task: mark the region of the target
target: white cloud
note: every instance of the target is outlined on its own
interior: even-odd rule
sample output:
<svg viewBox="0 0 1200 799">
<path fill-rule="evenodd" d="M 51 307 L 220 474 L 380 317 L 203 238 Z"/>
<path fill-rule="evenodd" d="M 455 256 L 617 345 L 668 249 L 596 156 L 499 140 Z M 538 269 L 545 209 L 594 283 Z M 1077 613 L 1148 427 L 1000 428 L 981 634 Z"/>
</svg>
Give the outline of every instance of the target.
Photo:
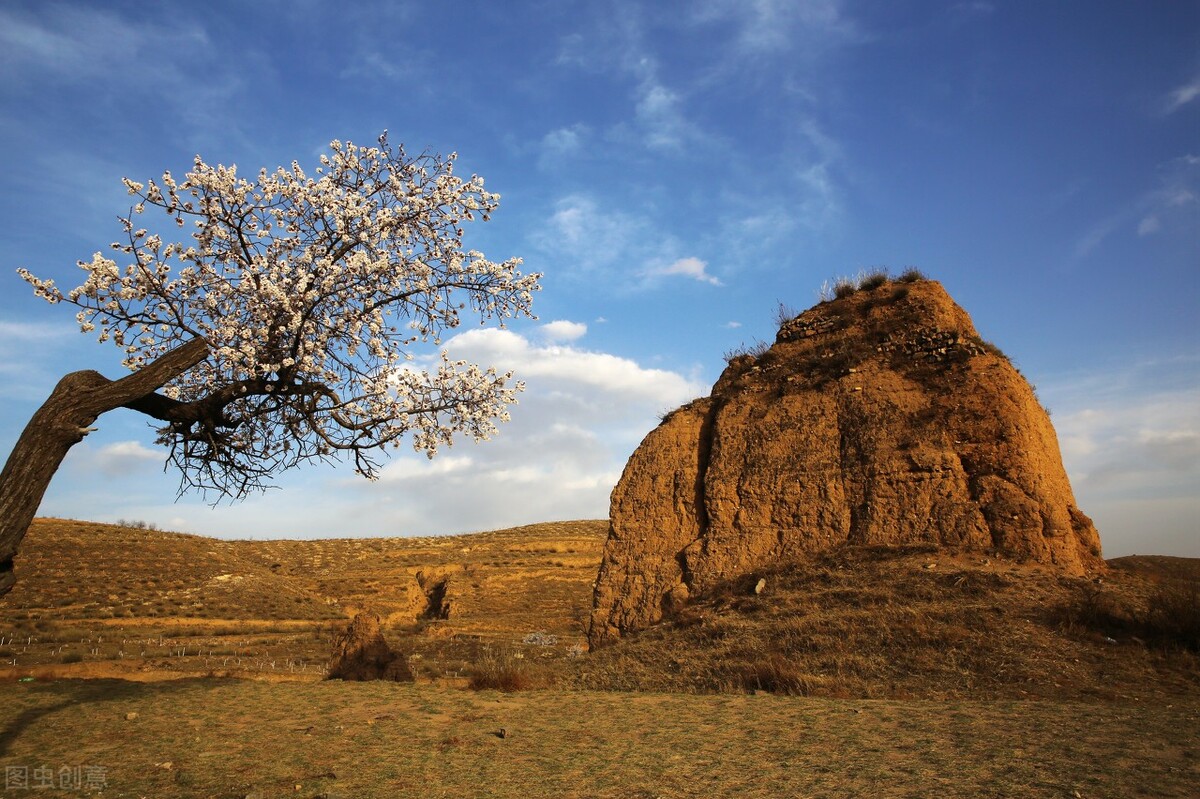
<svg viewBox="0 0 1200 799">
<path fill-rule="evenodd" d="M 681 276 L 716 286 L 722 285 L 721 281 L 707 272 L 707 263 L 695 257 L 688 257 L 679 259 L 662 268 L 651 270 L 651 274 L 666 276 Z"/>
<path fill-rule="evenodd" d="M 683 114 L 681 99 L 677 93 L 651 79 L 643 82 L 636 91 L 635 120 L 647 147 L 658 150 L 681 150 L 685 145 L 703 143 L 706 138 L 695 125 L 689 122 Z"/>
<path fill-rule="evenodd" d="M 71 351 L 69 344 L 72 339 L 78 340 L 78 326 L 69 318 L 56 323 L 0 320 L 0 341 L 8 344 L 0 349 L 0 398 L 40 403 L 45 400 L 51 388 L 65 372 L 78 365 L 70 358 L 62 355 Z"/>
<path fill-rule="evenodd" d="M 514 371 L 527 385 L 509 423 L 501 425 L 499 434 L 486 443 L 461 442 L 432 460 L 406 453 L 387 465 L 378 484 L 346 477 L 326 493 L 356 506 L 356 528 L 378 532 L 437 533 L 479 530 L 552 519 L 606 517 L 610 493 L 633 449 L 657 423 L 657 415 L 706 392 L 707 387 L 669 370 L 647 368 L 623 357 L 556 344 L 542 344 L 511 331 L 488 328 L 464 332 L 445 343 L 451 356 Z"/>
<path fill-rule="evenodd" d="M 379 80 L 391 82 L 403 81 L 409 84 L 418 83 L 414 79 L 425 72 L 424 62 L 420 57 L 410 54 L 404 59 L 397 58 L 395 51 L 390 51 L 387 55 L 375 49 L 363 49 L 352 55 L 350 62 L 339 72 L 339 77 L 346 79 L 365 80 Z"/>
<path fill-rule="evenodd" d="M 547 133 L 542 138 L 539 145 L 538 163 L 540 168 L 549 168 L 569 158 L 579 155 L 582 151 L 585 138 L 589 132 L 589 128 L 581 123 L 566 127 L 558 128 Z"/>
<path fill-rule="evenodd" d="M 272 85 L 278 72 L 258 48 L 227 48 L 219 36 L 215 41 L 204 26 L 180 14 L 153 15 L 100 8 L 103 4 L 45 4 L 32 13 L 0 8 L 0 68 L 7 79 L 0 83 L 0 93 L 15 93 L 37 85 L 44 92 L 58 86 L 84 86 L 97 99 L 106 98 L 109 103 L 126 103 L 134 97 L 142 108 L 157 108 L 159 115 L 174 115 L 178 120 L 171 133 L 194 152 L 201 144 L 210 145 L 215 137 L 253 142 L 235 120 L 244 116 L 233 109 L 250 88 L 262 93 Z"/>
<path fill-rule="evenodd" d="M 730 321 L 725 324 L 724 327 L 730 329 L 737 329 L 742 327 L 742 323 L 738 321 Z"/>
<path fill-rule="evenodd" d="M 201 497 L 188 495 L 175 505 L 161 502 L 164 490 L 169 494 L 175 475 L 152 476 L 166 453 L 126 439 L 100 445 L 100 437 L 118 430 L 117 417 L 89 442 L 75 446 L 64 464 L 63 481 L 52 484 L 43 513 L 93 519 L 140 518 L 188 531 L 224 537 L 298 537 L 442 534 L 477 531 L 550 520 L 607 517 L 609 496 L 634 448 L 657 423 L 660 414 L 706 392 L 708 387 L 673 370 L 648 367 L 610 353 L 591 351 L 566 343 L 542 342 L 540 327 L 525 335 L 489 327 L 464 332 L 445 342 L 451 355 L 516 373 L 528 386 L 495 437 L 483 444 L 461 439 L 431 459 L 401 448 L 390 455 L 377 482 L 364 481 L 347 463 L 331 471 L 317 468 L 297 470 L 280 477 L 280 488 L 229 506 L 209 507 Z M 138 468 L 137 482 L 120 482 L 115 478 Z M 131 486 L 118 493 L 113 486 Z"/>
<path fill-rule="evenodd" d="M 127 463 L 137 461 L 163 461 L 163 453 L 146 447 L 138 441 L 124 441 L 106 445 L 97 450 L 96 456 L 101 463 L 114 464 Z"/>
<path fill-rule="evenodd" d="M 1195 208 L 1200 196 L 1200 156 L 1188 154 L 1167 161 L 1157 166 L 1157 185 L 1094 224 L 1077 240 L 1073 257 L 1080 259 L 1089 256 L 1107 239 L 1120 231 L 1132 228 L 1136 219 L 1136 233 L 1141 236 L 1170 231 L 1180 231 L 1190 236 L 1195 230 Z"/>
<path fill-rule="evenodd" d="M 600 209 L 596 201 L 589 196 L 576 194 L 559 199 L 544 231 L 535 236 L 535 243 L 545 249 L 573 255 L 572 265 L 587 271 L 608 265 L 622 258 L 633 244 L 642 234 L 643 223 L 628 214 Z"/>
<path fill-rule="evenodd" d="M 481 328 L 459 334 L 446 342 L 445 348 L 453 357 L 493 366 L 502 371 L 512 370 L 528 384 L 531 392 L 535 387 L 577 395 L 585 389 L 589 392 L 600 391 L 622 405 L 650 402 L 672 407 L 694 397 L 699 386 L 675 372 L 643 367 L 631 360 L 610 354 L 557 346 L 539 346 L 511 330 Z"/>
<path fill-rule="evenodd" d="M 151 449 L 138 441 L 126 440 L 96 446 L 83 443 L 77 445 L 70 450 L 64 464 L 77 473 L 94 475 L 110 479 L 118 479 L 131 472 L 151 467 L 160 468 L 167 458 L 167 451 L 163 449 Z"/>
<path fill-rule="evenodd" d="M 1198 76 L 1188 83 L 1176 88 L 1169 94 L 1165 104 L 1165 111 L 1169 114 L 1174 112 L 1196 99 L 1200 94 L 1200 76 Z"/>
<path fill-rule="evenodd" d="M 701 24 L 717 24 L 733 32 L 734 53 L 741 59 L 759 59 L 772 55 L 814 56 L 826 49 L 860 37 L 855 24 L 843 14 L 841 0 L 808 0 L 802 3 L 791 0 L 708 0 L 697 5 L 691 22 Z"/>
<path fill-rule="evenodd" d="M 100 76 L 118 74 L 152 55 L 165 55 L 171 51 L 211 47 L 203 29 L 183 24 L 161 26 L 138 19 L 123 18 L 114 12 L 83 6 L 49 6 L 35 16 L 10 10 L 0 10 L 0 61 L 10 74 L 32 72 L 74 82 L 93 82 Z M 164 67 L 160 64 L 158 69 L 150 71 L 151 77 Z M 165 69 L 173 72 L 168 60 Z"/>
<path fill-rule="evenodd" d="M 587 324 L 562 320 L 556 320 L 541 326 L 541 333 L 547 340 L 558 342 L 567 342 L 577 340 L 587 333 Z"/>
<path fill-rule="evenodd" d="M 1056 383 L 1043 384 L 1039 391 L 1051 408 L 1062 454 L 1079 506 L 1097 522 L 1107 558 L 1135 552 L 1200 556 L 1200 540 L 1195 533 L 1195 519 L 1200 517 L 1200 383 L 1194 359 L 1162 364 L 1147 364 L 1103 374 L 1075 375 Z"/>
<path fill-rule="evenodd" d="M 75 326 L 68 324 L 56 324 L 41 322 L 13 322 L 0 320 L 0 340 L 11 342 L 16 341 L 24 341 L 43 342 L 49 339 L 64 338 L 78 330 Z"/>
<path fill-rule="evenodd" d="M 445 455 L 431 459 L 421 456 L 411 456 L 399 458 L 388 463 L 380 470 L 379 481 L 384 483 L 408 480 L 416 480 L 434 478 L 442 478 L 450 474 L 465 472 L 473 466 L 474 460 L 468 456 Z"/>
<path fill-rule="evenodd" d="M 961 2 L 953 6 L 952 10 L 959 13 L 973 15 L 990 15 L 996 11 L 995 6 L 990 2 L 986 2 L 983 0 L 972 0 L 969 2 Z"/>
<path fill-rule="evenodd" d="M 676 259 L 681 246 L 677 238 L 652 225 L 652 211 L 637 214 L 602 206 L 594 197 L 584 194 L 571 194 L 559 199 L 542 228 L 531 236 L 531 244 L 556 263 L 560 275 L 613 287 L 618 293 L 645 288 L 646 284 L 630 279 L 630 275 L 645 274 L 651 264 L 668 263 Z"/>
</svg>

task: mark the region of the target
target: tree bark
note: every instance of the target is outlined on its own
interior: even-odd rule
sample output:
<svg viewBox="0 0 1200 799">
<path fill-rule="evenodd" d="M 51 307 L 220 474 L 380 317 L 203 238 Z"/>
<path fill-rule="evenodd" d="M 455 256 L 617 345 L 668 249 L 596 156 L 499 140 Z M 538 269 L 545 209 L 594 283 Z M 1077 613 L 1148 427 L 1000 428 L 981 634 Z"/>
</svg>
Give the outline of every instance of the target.
<svg viewBox="0 0 1200 799">
<path fill-rule="evenodd" d="M 42 406 L 36 411 L 19 438 L 0 474 L 0 598 L 8 593 L 15 583 L 13 561 L 51 480 L 70 448 L 92 431 L 91 424 L 103 413 L 125 405 L 146 412 L 145 403 L 161 386 L 203 361 L 210 352 L 204 339 L 196 338 L 168 352 L 136 372 L 114 382 L 91 370 L 70 373 L 61 379 Z"/>
</svg>

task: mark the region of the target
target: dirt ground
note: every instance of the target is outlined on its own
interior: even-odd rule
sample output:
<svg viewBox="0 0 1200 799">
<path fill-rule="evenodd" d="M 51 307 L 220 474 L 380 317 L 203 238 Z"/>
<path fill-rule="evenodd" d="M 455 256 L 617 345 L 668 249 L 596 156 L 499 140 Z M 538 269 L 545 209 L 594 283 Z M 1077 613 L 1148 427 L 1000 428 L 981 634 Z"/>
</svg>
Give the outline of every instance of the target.
<svg viewBox="0 0 1200 799">
<path fill-rule="evenodd" d="M 7 795 L 23 795 L 12 780 L 53 777 L 62 793 L 111 797 L 486 797 L 819 797 L 1190 797 L 1200 782 L 1200 698 L 1162 704 L 1125 703 L 832 700 L 768 695 L 679 695 L 540 691 L 506 694 L 409 685 L 183 679 L 141 683 L 107 680 L 7 683 L 0 685 L 0 762 L 9 780 Z"/>
</svg>

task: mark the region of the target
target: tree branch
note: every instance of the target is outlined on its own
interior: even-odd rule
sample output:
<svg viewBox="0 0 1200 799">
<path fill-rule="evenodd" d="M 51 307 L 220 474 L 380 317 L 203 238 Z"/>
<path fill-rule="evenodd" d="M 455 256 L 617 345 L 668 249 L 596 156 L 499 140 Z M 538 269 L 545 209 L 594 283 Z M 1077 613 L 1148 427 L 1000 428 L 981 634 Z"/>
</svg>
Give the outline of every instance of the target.
<svg viewBox="0 0 1200 799">
<path fill-rule="evenodd" d="M 205 339 L 197 337 L 168 352 L 124 378 L 104 381 L 91 387 L 85 402 L 95 409 L 95 415 L 145 399 L 166 383 L 205 360 L 209 354 L 209 348 Z"/>
</svg>

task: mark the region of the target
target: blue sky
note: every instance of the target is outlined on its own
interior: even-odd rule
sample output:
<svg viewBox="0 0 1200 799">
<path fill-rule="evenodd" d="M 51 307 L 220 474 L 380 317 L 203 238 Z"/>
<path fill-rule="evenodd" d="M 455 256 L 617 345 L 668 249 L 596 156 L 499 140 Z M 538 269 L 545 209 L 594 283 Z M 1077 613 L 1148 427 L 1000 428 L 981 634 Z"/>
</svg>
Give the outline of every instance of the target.
<svg viewBox="0 0 1200 799">
<path fill-rule="evenodd" d="M 1190 2 L 855 2 L 835 0 L 712 0 L 697 2 L 262 2 L 6 2 L 0 9 L 0 446 L 4 454 L 59 376 L 80 367 L 121 375 L 117 349 L 79 334 L 69 309 L 39 302 L 15 274 L 19 266 L 72 287 L 82 280 L 74 262 L 113 242 L 129 202 L 119 179 L 185 173 L 194 155 L 251 171 L 297 160 L 310 165 L 332 138 L 370 144 L 382 130 L 412 151 L 459 152 L 459 170 L 481 174 L 503 200 L 493 220 L 468 232 L 469 242 L 497 260 L 519 255 L 545 278 L 534 308 L 540 317 L 500 332 L 473 330 L 450 342 L 455 352 L 518 371 L 529 386 L 497 440 L 455 446 L 431 462 L 400 449 L 376 484 L 343 469 L 315 467 L 290 473 L 265 495 L 213 508 L 197 495 L 179 499 L 147 422 L 132 412 L 113 412 L 68 457 L 45 498 L 41 514 L 100 520 L 137 519 L 184 531 L 231 537 L 299 537 L 453 533 L 554 519 L 602 517 L 624 462 L 661 413 L 709 390 L 729 349 L 773 336 L 775 308 L 811 306 L 823 281 L 869 268 L 915 266 L 943 282 L 988 338 L 1012 356 L 1052 412 L 1079 504 L 1097 523 L 1108 556 L 1146 552 L 1200 556 L 1200 74 L 1200 5 Z"/>
</svg>

